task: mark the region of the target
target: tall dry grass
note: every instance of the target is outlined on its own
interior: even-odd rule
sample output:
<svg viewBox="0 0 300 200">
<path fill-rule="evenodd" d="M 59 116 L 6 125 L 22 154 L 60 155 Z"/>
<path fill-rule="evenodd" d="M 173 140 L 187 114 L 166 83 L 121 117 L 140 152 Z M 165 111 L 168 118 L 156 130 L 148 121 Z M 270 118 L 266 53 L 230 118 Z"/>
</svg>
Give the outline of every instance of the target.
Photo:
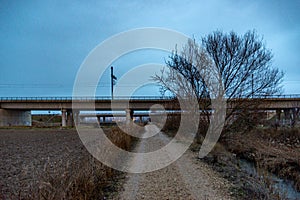
<svg viewBox="0 0 300 200">
<path fill-rule="evenodd" d="M 29 188 L 29 193 L 27 192 L 25 196 L 21 190 L 16 194 L 11 196 L 11 199 L 43 199 L 47 200 L 62 199 L 73 199 L 77 200 L 96 199 L 104 199 L 108 196 L 113 196 L 118 188 L 116 180 L 122 173 L 106 166 L 88 154 L 78 162 L 66 160 L 59 163 L 55 163 L 50 160 L 45 164 L 42 173 L 36 177 L 37 185 Z M 105 128 L 105 133 L 111 140 L 114 144 L 123 149 L 128 150 L 132 147 L 134 142 L 133 137 L 124 133 L 118 127 Z"/>
</svg>

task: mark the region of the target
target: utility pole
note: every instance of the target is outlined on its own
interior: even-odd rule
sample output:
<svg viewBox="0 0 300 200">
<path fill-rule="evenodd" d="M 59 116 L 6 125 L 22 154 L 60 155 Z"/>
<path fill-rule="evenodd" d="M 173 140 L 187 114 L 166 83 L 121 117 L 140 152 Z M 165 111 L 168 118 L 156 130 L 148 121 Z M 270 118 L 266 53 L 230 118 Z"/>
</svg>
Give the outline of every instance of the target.
<svg viewBox="0 0 300 200">
<path fill-rule="evenodd" d="M 111 97 L 113 101 L 114 97 L 113 92 L 113 87 L 115 84 L 115 80 L 117 80 L 116 76 L 114 76 L 113 70 L 113 66 L 111 66 Z"/>
</svg>

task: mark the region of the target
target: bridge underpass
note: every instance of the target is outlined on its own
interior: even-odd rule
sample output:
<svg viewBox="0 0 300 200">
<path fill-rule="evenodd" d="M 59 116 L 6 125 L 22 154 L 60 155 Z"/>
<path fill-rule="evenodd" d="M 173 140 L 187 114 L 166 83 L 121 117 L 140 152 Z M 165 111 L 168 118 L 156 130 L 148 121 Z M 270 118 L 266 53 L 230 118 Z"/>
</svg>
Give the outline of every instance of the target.
<svg viewBox="0 0 300 200">
<path fill-rule="evenodd" d="M 73 126 L 74 124 L 79 122 L 80 112 L 92 110 L 93 104 L 96 111 L 111 111 L 111 101 L 110 97 L 82 97 L 78 98 L 66 97 L 2 97 L 0 100 L 0 126 L 31 126 L 32 123 L 30 114 L 32 110 L 55 110 L 61 112 L 61 125 L 64 127 L 69 126 Z M 279 95 L 277 96 L 266 96 L 262 98 L 256 97 L 252 99 L 234 99 L 227 102 L 227 108 L 229 109 L 235 106 L 237 102 L 244 101 L 260 101 L 259 109 L 264 111 L 275 110 L 278 123 L 283 117 L 286 119 L 292 119 L 298 117 L 300 108 L 300 95 Z M 158 104 L 164 107 L 165 110 L 169 111 L 180 110 L 180 106 L 177 100 L 170 98 L 155 97 L 153 96 L 149 97 L 143 96 L 145 97 L 116 97 L 113 101 L 114 105 L 114 109 L 125 112 L 126 120 L 129 121 L 133 118 L 135 111 L 146 111 L 150 110 L 152 106 Z M 72 103 L 76 104 L 76 110 L 72 110 Z M 98 114 L 96 118 L 105 117 L 104 115 Z M 281 116 L 283 112 L 285 116 Z"/>
</svg>

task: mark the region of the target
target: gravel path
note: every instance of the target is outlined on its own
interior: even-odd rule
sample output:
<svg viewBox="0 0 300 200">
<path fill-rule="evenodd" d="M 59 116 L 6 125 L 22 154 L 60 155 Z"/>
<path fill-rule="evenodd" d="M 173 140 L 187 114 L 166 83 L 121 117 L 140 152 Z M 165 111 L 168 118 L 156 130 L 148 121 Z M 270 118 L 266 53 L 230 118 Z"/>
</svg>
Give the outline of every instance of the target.
<svg viewBox="0 0 300 200">
<path fill-rule="evenodd" d="M 231 199 L 228 189 L 230 185 L 226 180 L 222 178 L 206 164 L 197 159 L 197 154 L 188 150 L 182 157 L 170 165 L 162 169 L 152 172 L 137 174 L 128 173 L 126 177 L 127 181 L 124 185 L 123 190 L 119 192 L 117 199 L 126 199 L 130 200 L 135 199 Z M 159 133 L 150 139 L 143 139 L 137 146 L 135 150 L 137 152 L 149 152 L 157 149 L 168 143 L 170 139 L 162 133 Z M 142 165 L 144 161 L 141 159 L 137 159 L 129 162 L 135 162 Z M 146 132 L 145 134 L 150 134 Z"/>
</svg>

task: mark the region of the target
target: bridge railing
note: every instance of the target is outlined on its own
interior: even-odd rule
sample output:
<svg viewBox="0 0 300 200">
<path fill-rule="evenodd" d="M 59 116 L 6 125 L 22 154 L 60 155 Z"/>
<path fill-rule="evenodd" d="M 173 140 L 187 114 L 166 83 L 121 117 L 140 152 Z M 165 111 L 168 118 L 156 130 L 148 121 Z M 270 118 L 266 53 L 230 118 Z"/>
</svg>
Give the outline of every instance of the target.
<svg viewBox="0 0 300 200">
<path fill-rule="evenodd" d="M 70 101 L 74 100 L 83 101 L 96 100 L 94 101 L 101 100 L 111 100 L 111 96 L 97 96 L 93 97 L 0 97 L 0 102 L 15 101 Z M 113 98 L 115 99 L 113 100 L 163 100 L 174 99 L 174 97 L 170 97 L 154 96 L 118 96 Z"/>
<path fill-rule="evenodd" d="M 59 97 L 0 97 L 0 102 L 19 101 L 70 101 L 74 100 L 83 101 L 90 101 L 111 100 L 111 96 L 105 96 L 85 97 L 84 96 L 78 97 L 65 96 L 61 96 Z M 113 100 L 167 100 L 174 99 L 174 97 L 168 96 L 117 96 L 113 98 L 115 99 Z M 249 98 L 257 99 L 259 98 L 266 99 L 285 99 L 300 98 L 300 94 L 286 94 L 282 95 L 255 95 Z"/>
<path fill-rule="evenodd" d="M 277 95 L 255 95 L 252 97 L 249 98 L 259 98 L 274 99 L 272 98 L 277 99 L 287 99 L 296 98 L 300 98 L 300 94 L 281 94 Z"/>
</svg>

